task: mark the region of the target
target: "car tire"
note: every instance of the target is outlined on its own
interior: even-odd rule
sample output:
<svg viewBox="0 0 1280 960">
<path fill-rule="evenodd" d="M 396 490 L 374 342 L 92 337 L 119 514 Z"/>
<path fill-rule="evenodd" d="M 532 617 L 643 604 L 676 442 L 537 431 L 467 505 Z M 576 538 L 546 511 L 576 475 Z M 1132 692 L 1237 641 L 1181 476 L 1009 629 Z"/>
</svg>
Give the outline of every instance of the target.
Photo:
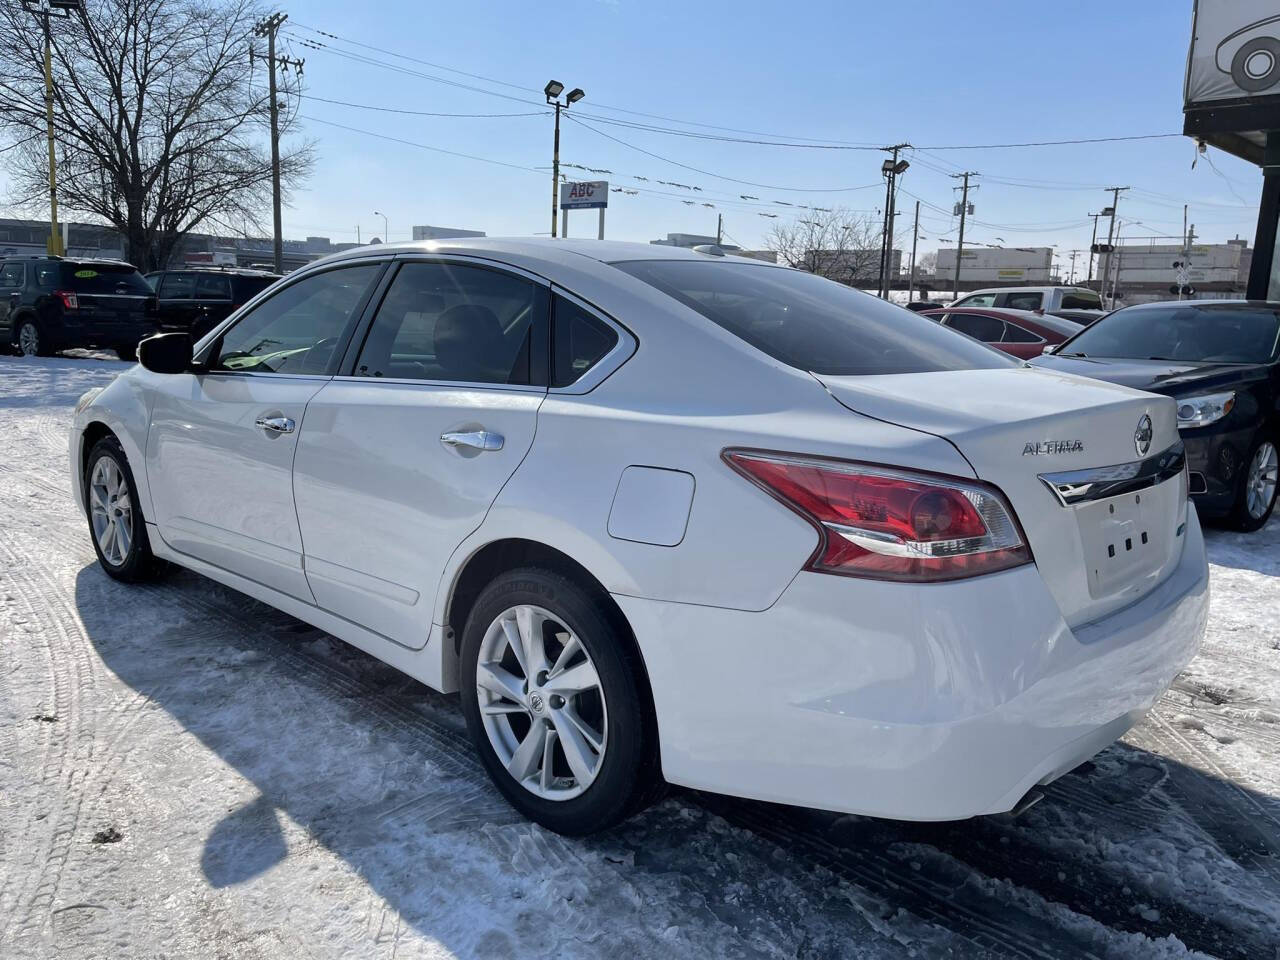
<svg viewBox="0 0 1280 960">
<path fill-rule="evenodd" d="M 167 564 L 155 557 L 150 547 L 145 521 L 137 495 L 137 487 L 126 456 L 116 437 L 108 435 L 94 444 L 88 456 L 84 479 L 86 514 L 95 551 L 101 568 L 112 578 L 124 582 L 140 582 L 154 579 L 167 568 Z"/>
<path fill-rule="evenodd" d="M 48 356 L 52 352 L 36 321 L 30 317 L 24 317 L 18 322 L 16 340 L 18 351 L 21 355 L 31 357 L 38 357 Z"/>
<path fill-rule="evenodd" d="M 501 574 L 482 591 L 468 615 L 461 646 L 460 684 L 462 705 L 470 736 L 490 777 L 512 806 L 528 818 L 557 833 L 580 836 L 608 829 L 652 803 L 662 792 L 654 714 L 638 659 L 619 613 L 598 593 L 553 570 L 529 567 Z M 532 678 L 523 673 L 528 659 L 533 657 Z M 494 667 L 506 671 L 503 680 L 495 679 Z M 508 698 L 495 689 L 514 691 Z"/>
<path fill-rule="evenodd" d="M 1231 72 L 1232 79 L 1240 89 L 1250 93 L 1259 93 L 1280 82 L 1280 39 L 1264 36 L 1254 38 L 1241 46 L 1232 59 Z M 1247 70 L 1248 63 L 1251 58 L 1260 53 L 1268 55 L 1270 59 L 1270 66 L 1264 74 L 1253 76 Z"/>
<path fill-rule="evenodd" d="M 1277 438 L 1259 435 L 1254 441 L 1242 465 L 1237 482 L 1235 501 L 1227 518 L 1227 524 L 1238 531 L 1253 532 L 1266 525 L 1275 507 L 1277 496 L 1277 475 L 1280 458 Z"/>
</svg>

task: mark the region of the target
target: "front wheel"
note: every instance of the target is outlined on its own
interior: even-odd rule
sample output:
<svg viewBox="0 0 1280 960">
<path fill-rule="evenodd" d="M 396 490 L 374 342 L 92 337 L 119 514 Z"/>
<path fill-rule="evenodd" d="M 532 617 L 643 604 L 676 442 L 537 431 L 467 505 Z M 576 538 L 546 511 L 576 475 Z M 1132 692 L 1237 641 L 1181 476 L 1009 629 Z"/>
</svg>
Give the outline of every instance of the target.
<svg viewBox="0 0 1280 960">
<path fill-rule="evenodd" d="M 85 498 L 90 529 L 96 554 L 103 570 L 114 579 L 127 582 L 136 582 L 152 579 L 164 568 L 164 563 L 154 556 L 150 547 L 143 515 L 137 500 L 134 478 L 123 450 L 115 436 L 106 436 L 97 442 L 90 451 L 85 477 Z"/>
<path fill-rule="evenodd" d="M 1244 532 L 1256 531 L 1266 524 L 1275 506 L 1280 475 L 1280 458 L 1275 441 L 1264 437 L 1259 437 L 1254 443 L 1238 482 L 1236 500 L 1229 518 L 1230 525 Z"/>
<path fill-rule="evenodd" d="M 470 735 L 491 778 L 510 803 L 525 816 L 560 834 L 583 835 L 607 829 L 646 806 L 661 790 L 653 709 L 638 680 L 641 669 L 616 617 L 596 595 L 561 574 L 538 568 L 526 568 L 500 575 L 480 594 L 467 620 L 461 651 L 461 698 Z"/>
</svg>

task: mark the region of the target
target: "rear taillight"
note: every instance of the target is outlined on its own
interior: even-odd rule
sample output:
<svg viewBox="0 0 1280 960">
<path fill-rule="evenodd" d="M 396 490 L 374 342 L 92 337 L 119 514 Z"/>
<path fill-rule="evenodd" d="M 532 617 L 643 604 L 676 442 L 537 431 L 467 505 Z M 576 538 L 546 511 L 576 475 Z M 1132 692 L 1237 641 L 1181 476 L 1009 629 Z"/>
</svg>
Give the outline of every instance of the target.
<svg viewBox="0 0 1280 960">
<path fill-rule="evenodd" d="M 54 291 L 54 296 L 58 297 L 62 303 L 64 308 L 68 310 L 78 310 L 78 301 L 77 294 L 72 291 Z"/>
<path fill-rule="evenodd" d="M 731 449 L 723 454 L 728 464 L 814 525 L 821 538 L 805 569 L 850 576 L 916 582 L 953 580 L 995 572 L 1031 562 L 1033 558 L 1011 509 L 997 490 L 973 481 L 848 462 Z"/>
</svg>

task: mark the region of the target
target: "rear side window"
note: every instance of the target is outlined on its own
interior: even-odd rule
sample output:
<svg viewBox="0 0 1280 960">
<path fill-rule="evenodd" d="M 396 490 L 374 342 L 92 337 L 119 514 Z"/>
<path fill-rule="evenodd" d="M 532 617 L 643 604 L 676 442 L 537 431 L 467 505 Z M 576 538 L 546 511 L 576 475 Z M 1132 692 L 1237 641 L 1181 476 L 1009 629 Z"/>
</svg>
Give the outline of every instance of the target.
<svg viewBox="0 0 1280 960">
<path fill-rule="evenodd" d="M 235 291 L 235 303 L 244 303 L 275 282 L 277 277 L 237 277 L 233 280 Z"/>
<path fill-rule="evenodd" d="M 996 343 L 1001 342 L 1004 332 L 1005 322 L 996 318 L 978 314 L 952 313 L 947 322 L 950 327 L 978 340 L 988 343 Z"/>
<path fill-rule="evenodd" d="M 960 306 L 978 307 L 993 306 L 996 298 L 996 294 L 979 294 L 966 297 L 958 301 L 955 305 Z"/>
<path fill-rule="evenodd" d="M 227 277 L 209 274 L 198 274 L 196 279 L 195 290 L 196 299 L 217 300 L 230 300 L 231 296 L 230 282 Z"/>
<path fill-rule="evenodd" d="M 1008 293 L 1005 306 L 1012 309 L 1038 310 L 1042 305 L 1044 296 L 1040 293 L 1022 292 L 1020 293 Z"/>
<path fill-rule="evenodd" d="M 1010 322 L 1006 322 L 1005 327 L 1005 334 L 1002 342 L 1009 343 L 1032 343 L 1043 342 L 1043 338 L 1022 327 Z"/>
<path fill-rule="evenodd" d="M 69 289 L 81 294 L 130 295 L 152 296 L 153 292 L 149 284 L 135 268 L 123 265 L 87 263 L 83 264 L 63 262 L 62 281 Z"/>
<path fill-rule="evenodd" d="M 405 263 L 396 275 L 374 319 L 356 365 L 356 376 L 398 379 L 523 385 L 531 382 L 531 329 L 540 310 L 545 317 L 546 301 L 532 281 L 495 270 L 452 263 Z"/>
<path fill-rule="evenodd" d="M 565 387 L 575 382 L 600 361 L 618 343 L 618 335 L 612 328 L 576 304 L 557 294 L 553 299 L 552 387 Z"/>
<path fill-rule="evenodd" d="M 1102 309 L 1101 299 L 1097 294 L 1081 292 L 1063 294 L 1062 309 L 1079 309 L 1098 310 Z"/>
<path fill-rule="evenodd" d="M 1017 362 L 944 328 L 929 319 L 833 281 L 798 270 L 717 260 L 644 261 L 619 262 L 613 266 L 655 287 L 766 354 L 793 367 L 825 375 L 869 375 L 1012 366 Z"/>
<path fill-rule="evenodd" d="M 0 269 L 0 288 L 14 289 L 22 287 L 24 279 L 24 269 L 22 263 L 6 263 Z"/>
</svg>

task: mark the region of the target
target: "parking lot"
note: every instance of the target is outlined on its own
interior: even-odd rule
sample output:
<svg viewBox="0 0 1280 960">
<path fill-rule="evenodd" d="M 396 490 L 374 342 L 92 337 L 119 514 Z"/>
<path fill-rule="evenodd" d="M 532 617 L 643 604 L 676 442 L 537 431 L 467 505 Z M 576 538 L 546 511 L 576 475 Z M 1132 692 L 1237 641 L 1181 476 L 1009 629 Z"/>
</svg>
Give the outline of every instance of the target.
<svg viewBox="0 0 1280 960">
<path fill-rule="evenodd" d="M 1205 647 L 1146 721 L 1094 760 L 1048 787 L 1044 800 L 1023 815 L 932 825 L 870 820 L 678 792 L 613 833 L 572 841 L 525 822 L 503 802 L 473 755 L 454 697 L 439 695 L 319 631 L 191 573 L 177 572 L 156 586 L 126 588 L 102 574 L 68 487 L 66 429 L 76 397 L 126 368 L 97 355 L 54 359 L 0 358 L 0 941 L 5 957 L 565 957 L 598 955 L 720 957 L 1280 957 L 1280 518 L 1254 536 L 1207 530 L 1214 599 Z"/>
</svg>

